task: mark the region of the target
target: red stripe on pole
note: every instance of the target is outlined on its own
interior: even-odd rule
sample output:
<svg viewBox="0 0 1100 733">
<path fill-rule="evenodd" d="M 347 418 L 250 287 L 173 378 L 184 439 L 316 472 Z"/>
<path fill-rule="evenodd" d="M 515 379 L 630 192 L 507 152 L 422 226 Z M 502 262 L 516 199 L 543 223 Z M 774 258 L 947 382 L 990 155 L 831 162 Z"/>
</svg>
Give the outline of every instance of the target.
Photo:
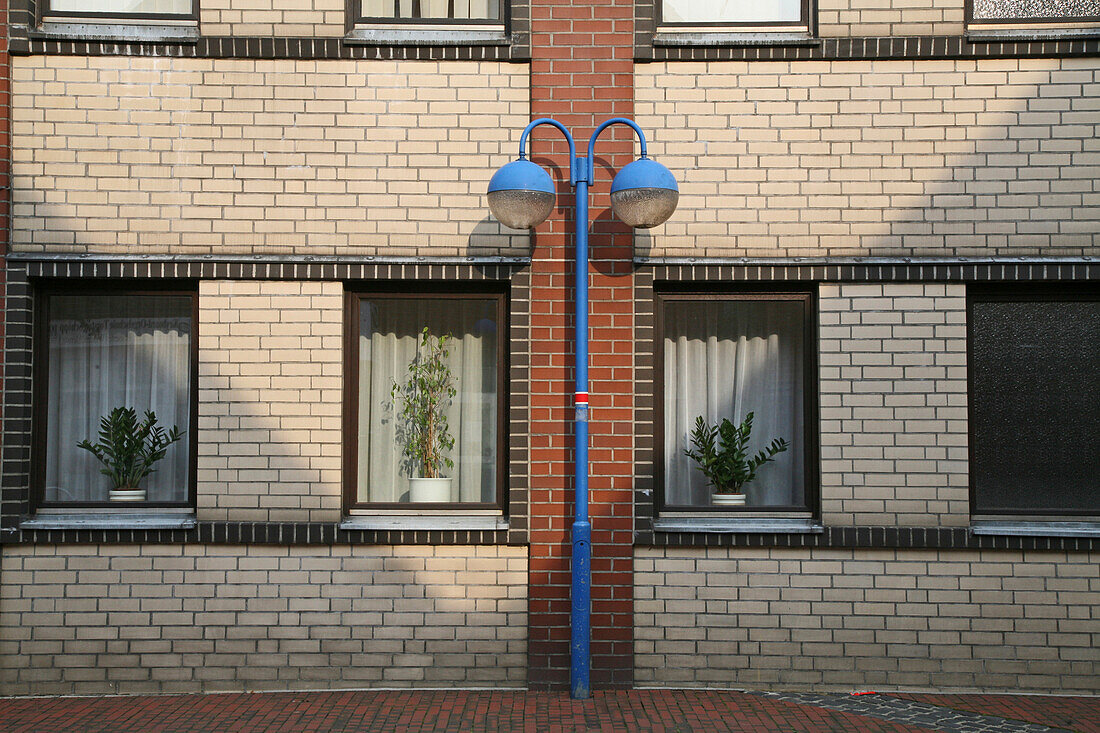
<svg viewBox="0 0 1100 733">
<path fill-rule="evenodd" d="M 587 392 L 575 392 L 575 403 L 588 403 L 589 397 Z"/>
</svg>

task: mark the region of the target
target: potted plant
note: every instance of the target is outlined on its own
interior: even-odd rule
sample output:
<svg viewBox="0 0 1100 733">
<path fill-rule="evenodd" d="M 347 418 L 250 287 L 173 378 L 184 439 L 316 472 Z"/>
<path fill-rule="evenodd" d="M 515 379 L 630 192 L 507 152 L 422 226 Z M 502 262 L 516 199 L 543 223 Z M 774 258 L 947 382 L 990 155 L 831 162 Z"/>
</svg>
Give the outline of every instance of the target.
<svg viewBox="0 0 1100 733">
<path fill-rule="evenodd" d="M 105 466 L 99 471 L 110 479 L 112 486 L 110 493 L 110 501 L 145 501 L 147 491 L 139 487 L 139 483 L 155 470 L 154 465 L 164 457 L 168 448 L 183 436 L 177 425 L 173 426 L 167 433 L 157 425 L 157 419 L 153 411 L 146 411 L 144 419 L 139 422 L 136 411 L 132 408 L 119 406 L 100 419 L 99 441 L 94 445 L 86 439 L 76 445 L 92 454 Z"/>
<path fill-rule="evenodd" d="M 394 381 L 390 397 L 401 403 L 399 436 L 404 440 L 404 455 L 407 459 L 410 472 L 410 500 L 414 502 L 451 502 L 451 478 L 442 476 L 443 468 L 453 469 L 453 460 L 443 454 L 454 447 L 454 439 L 449 430 L 446 409 L 456 394 L 451 371 L 447 363 L 448 346 L 452 338 L 449 334 L 435 337 L 426 326 L 418 338 L 416 357 L 409 363 L 407 380 L 403 386 Z"/>
<path fill-rule="evenodd" d="M 713 426 L 707 424 L 703 416 L 698 416 L 690 438 L 694 448 L 685 450 L 684 454 L 693 459 L 714 490 L 713 504 L 720 506 L 740 506 L 745 504 L 746 498 L 742 488 L 755 478 L 757 470 L 789 447 L 789 442 L 782 438 L 773 439 L 766 447 L 755 455 L 748 454 L 754 412 L 749 412 L 741 423 L 735 426 L 728 418 Z"/>
</svg>

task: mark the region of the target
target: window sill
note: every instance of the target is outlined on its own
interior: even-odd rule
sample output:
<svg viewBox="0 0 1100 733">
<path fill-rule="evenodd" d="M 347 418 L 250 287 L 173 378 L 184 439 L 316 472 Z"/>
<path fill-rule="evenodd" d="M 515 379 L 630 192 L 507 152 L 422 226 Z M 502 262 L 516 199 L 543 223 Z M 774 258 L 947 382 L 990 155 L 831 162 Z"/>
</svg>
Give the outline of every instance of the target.
<svg viewBox="0 0 1100 733">
<path fill-rule="evenodd" d="M 376 531 L 405 530 L 507 530 L 509 526 L 507 519 L 499 515 L 473 515 L 455 514 L 441 515 L 386 515 L 352 516 L 346 518 L 338 524 L 340 530 L 372 530 Z"/>
<path fill-rule="evenodd" d="M 117 22 L 43 22 L 40 28 L 31 30 L 28 35 L 33 39 L 152 43 L 196 43 L 199 39 L 198 24 L 191 21 L 179 24 L 147 24 L 121 20 Z"/>
<path fill-rule="evenodd" d="M 662 29 L 653 36 L 653 46 L 687 47 L 696 46 L 723 47 L 732 46 L 820 46 L 821 40 L 810 35 L 808 31 L 803 29 L 791 31 L 753 31 L 749 30 L 727 31 L 707 31 Z"/>
<path fill-rule="evenodd" d="M 26 530 L 107 530 L 130 529 L 152 530 L 167 529 L 191 529 L 198 526 L 194 514 L 183 514 L 160 512 L 121 512 L 93 513 L 39 514 L 20 523 L 19 528 Z"/>
<path fill-rule="evenodd" d="M 1031 521 L 973 520 L 970 529 L 972 534 L 978 536 L 1042 536 L 1065 537 L 1100 537 L 1100 522 L 1088 521 Z"/>
<path fill-rule="evenodd" d="M 970 43 L 990 43 L 1001 42 L 1059 40 L 1078 40 L 1100 38 L 1100 26 L 1086 27 L 1030 27 L 1013 26 L 1009 27 L 995 27 L 969 28 L 964 35 Z"/>
<path fill-rule="evenodd" d="M 358 26 L 344 37 L 344 44 L 351 45 L 391 46 L 506 46 L 511 44 L 512 40 L 502 27 L 428 27 Z"/>
<path fill-rule="evenodd" d="M 802 518 L 739 517 L 731 516 L 704 517 L 694 516 L 659 517 L 654 522 L 654 532 L 702 533 L 759 533 L 782 534 L 818 534 L 824 531 L 823 526 L 812 519 Z"/>
</svg>

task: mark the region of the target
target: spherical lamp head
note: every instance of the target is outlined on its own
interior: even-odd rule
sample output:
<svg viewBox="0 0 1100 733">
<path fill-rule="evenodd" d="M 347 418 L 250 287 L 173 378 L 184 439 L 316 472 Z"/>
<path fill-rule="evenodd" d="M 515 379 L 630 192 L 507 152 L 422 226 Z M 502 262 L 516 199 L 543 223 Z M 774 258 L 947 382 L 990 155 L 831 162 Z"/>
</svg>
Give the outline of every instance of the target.
<svg viewBox="0 0 1100 733">
<path fill-rule="evenodd" d="M 665 222 L 675 210 L 678 200 L 678 187 L 670 171 L 660 163 L 647 158 L 642 158 L 627 165 L 614 177 L 611 189 L 611 202 L 613 211 L 618 218 L 629 226 L 637 228 L 652 228 Z"/>
<path fill-rule="evenodd" d="M 507 227 L 515 229 L 530 229 L 544 221 L 553 209 L 556 198 L 552 178 L 543 168 L 528 160 L 518 159 L 500 168 L 491 178 L 488 189 L 488 204 L 493 215 Z"/>
</svg>

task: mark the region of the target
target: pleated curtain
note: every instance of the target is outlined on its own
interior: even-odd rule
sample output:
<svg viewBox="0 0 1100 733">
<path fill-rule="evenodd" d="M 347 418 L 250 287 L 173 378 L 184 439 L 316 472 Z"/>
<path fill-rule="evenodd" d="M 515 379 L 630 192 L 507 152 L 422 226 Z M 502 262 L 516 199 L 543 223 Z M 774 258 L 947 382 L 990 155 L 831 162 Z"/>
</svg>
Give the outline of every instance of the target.
<svg viewBox="0 0 1100 733">
<path fill-rule="evenodd" d="M 662 13 L 664 22 L 719 23 L 744 23 L 797 22 L 801 16 L 801 0 L 777 0 L 773 2 L 760 2 L 756 0 L 663 0 Z"/>
<path fill-rule="evenodd" d="M 53 12 L 101 13 L 105 15 L 116 14 L 190 14 L 192 10 L 192 0 L 50 0 L 50 7 Z"/>
</svg>

